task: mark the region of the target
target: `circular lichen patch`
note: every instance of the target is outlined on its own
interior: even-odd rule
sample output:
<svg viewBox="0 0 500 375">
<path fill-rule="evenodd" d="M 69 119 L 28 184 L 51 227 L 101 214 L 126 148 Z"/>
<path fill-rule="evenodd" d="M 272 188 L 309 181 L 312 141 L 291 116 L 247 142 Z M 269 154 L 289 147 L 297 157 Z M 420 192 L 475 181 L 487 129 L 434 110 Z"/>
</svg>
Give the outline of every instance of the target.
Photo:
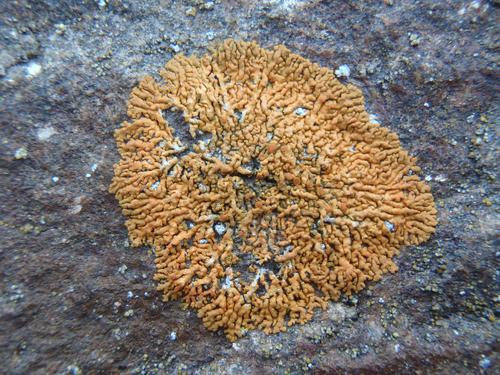
<svg viewBox="0 0 500 375">
<path fill-rule="evenodd" d="M 401 148 L 397 135 L 370 119 L 365 110 L 361 91 L 354 86 L 341 84 L 329 69 L 320 67 L 280 46 L 267 51 L 256 44 L 228 40 L 204 57 L 175 56 L 161 71 L 162 83 L 146 76 L 132 92 L 128 109 L 130 119 L 115 134 L 121 157 L 110 189 L 116 196 L 127 218 L 126 223 L 133 245 L 153 245 L 156 250 L 156 278 L 165 300 L 179 299 L 196 311 L 209 330 L 223 329 L 230 340 L 234 340 L 247 330 L 259 328 L 268 333 L 284 331 L 287 326 L 308 321 L 317 307 L 326 307 L 327 302 L 360 290 L 371 280 L 378 280 L 384 273 L 398 270 L 392 259 L 401 246 L 423 242 L 433 233 L 436 223 L 436 211 L 429 187 L 419 179 L 416 160 Z"/>
</svg>

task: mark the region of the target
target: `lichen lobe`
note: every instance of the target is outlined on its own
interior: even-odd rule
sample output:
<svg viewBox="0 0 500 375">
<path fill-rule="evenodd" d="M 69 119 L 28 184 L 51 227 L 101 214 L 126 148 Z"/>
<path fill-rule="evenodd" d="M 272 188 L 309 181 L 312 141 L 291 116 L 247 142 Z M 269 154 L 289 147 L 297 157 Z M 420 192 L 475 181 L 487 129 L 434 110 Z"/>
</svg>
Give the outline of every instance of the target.
<svg viewBox="0 0 500 375">
<path fill-rule="evenodd" d="M 382 274 L 398 270 L 392 259 L 402 245 L 417 244 L 427 240 L 436 227 L 436 211 L 430 189 L 419 177 L 415 159 L 401 148 L 397 135 L 369 120 L 360 90 L 353 86 L 340 84 L 329 69 L 320 67 L 279 45 L 268 51 L 253 43 L 228 40 L 202 58 L 177 55 L 159 72 L 164 81 L 159 83 L 151 77 L 145 77 L 131 93 L 128 109 L 129 118 L 115 134 L 121 157 L 110 190 L 115 194 L 123 209 L 130 238 L 134 246 L 151 245 L 156 249 L 156 279 L 165 300 L 179 299 L 195 310 L 209 330 L 223 329 L 230 340 L 235 340 L 251 329 L 260 329 L 267 333 L 279 332 L 294 324 L 308 322 L 317 307 L 326 308 L 327 302 L 363 289 L 367 281 L 380 279 Z M 193 141 L 184 146 L 166 119 L 165 111 L 180 110 Z"/>
</svg>

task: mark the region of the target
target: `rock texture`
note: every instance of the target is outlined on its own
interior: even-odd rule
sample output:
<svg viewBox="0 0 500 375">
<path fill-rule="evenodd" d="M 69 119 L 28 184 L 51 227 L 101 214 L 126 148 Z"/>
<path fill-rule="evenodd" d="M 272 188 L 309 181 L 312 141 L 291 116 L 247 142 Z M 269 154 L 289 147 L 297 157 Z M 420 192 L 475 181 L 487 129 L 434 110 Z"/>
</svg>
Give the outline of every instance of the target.
<svg viewBox="0 0 500 375">
<path fill-rule="evenodd" d="M 491 1 L 265 1 L 53 1 L 0 3 L 0 173 L 2 182 L 0 231 L 3 240 L 0 249 L 0 361 L 7 374 L 41 373 L 199 373 L 319 373 L 494 373 L 499 371 L 497 311 L 500 300 L 497 287 L 498 247 L 498 143 L 498 48 L 497 5 Z M 344 80 L 362 89 L 368 111 L 383 125 L 398 134 L 403 147 L 416 157 L 437 202 L 439 224 L 435 234 L 424 245 L 407 247 L 394 259 L 400 270 L 354 296 L 332 303 L 309 322 L 270 337 L 255 330 L 231 345 L 221 333 L 208 332 L 194 313 L 175 302 L 163 303 L 153 280 L 155 258 L 149 248 L 130 249 L 120 208 L 108 189 L 113 173 L 112 165 L 119 159 L 112 133 L 126 117 L 126 101 L 131 90 L 146 74 L 153 74 L 176 53 L 204 53 L 209 45 L 229 37 L 256 41 L 265 47 L 283 43 L 291 50 L 334 71 Z"/>
</svg>

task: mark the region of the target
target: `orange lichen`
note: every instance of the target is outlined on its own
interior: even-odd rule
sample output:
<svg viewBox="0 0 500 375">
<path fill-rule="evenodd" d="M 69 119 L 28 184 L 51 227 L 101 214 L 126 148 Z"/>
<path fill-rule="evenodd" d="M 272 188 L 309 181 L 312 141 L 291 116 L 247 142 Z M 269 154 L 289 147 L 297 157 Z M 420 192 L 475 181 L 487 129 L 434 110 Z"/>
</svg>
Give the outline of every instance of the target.
<svg viewBox="0 0 500 375">
<path fill-rule="evenodd" d="M 209 330 L 223 329 L 230 340 L 234 340 L 250 329 L 261 329 L 267 333 L 283 332 L 287 326 L 308 321 L 317 307 L 325 308 L 328 300 L 337 300 L 342 293 L 349 295 L 364 288 L 368 280 L 379 280 L 383 273 L 396 271 L 397 267 L 391 259 L 402 245 L 422 243 L 433 233 L 436 223 L 436 211 L 429 187 L 419 179 L 416 160 L 401 148 L 397 135 L 369 120 L 360 90 L 353 86 L 340 84 L 329 69 L 320 67 L 280 46 L 267 51 L 256 44 L 228 40 L 204 57 L 175 56 L 160 73 L 164 82 L 158 83 L 151 77 L 145 77 L 131 93 L 128 110 L 129 119 L 115 134 L 121 157 L 110 189 L 117 197 L 127 218 L 126 223 L 133 246 L 147 244 L 156 247 L 156 278 L 165 300 L 180 299 L 189 307 L 194 308 Z M 165 118 L 168 110 L 181 111 L 192 138 L 191 145 L 183 144 Z M 203 134 L 212 136 L 208 142 Z"/>
</svg>

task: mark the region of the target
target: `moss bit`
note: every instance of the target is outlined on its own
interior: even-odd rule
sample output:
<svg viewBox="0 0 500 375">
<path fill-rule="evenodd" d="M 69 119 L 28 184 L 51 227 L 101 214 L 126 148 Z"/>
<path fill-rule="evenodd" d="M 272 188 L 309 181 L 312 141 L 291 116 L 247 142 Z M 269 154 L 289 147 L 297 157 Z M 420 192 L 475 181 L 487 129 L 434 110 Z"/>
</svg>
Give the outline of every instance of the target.
<svg viewBox="0 0 500 375">
<path fill-rule="evenodd" d="M 484 204 L 489 207 L 492 206 L 492 203 L 490 199 L 488 198 L 484 198 L 483 200 L 483 204 Z"/>
<path fill-rule="evenodd" d="M 417 244 L 428 239 L 436 226 L 436 212 L 429 186 L 419 179 L 415 158 L 402 149 L 397 135 L 371 121 L 365 109 L 361 91 L 354 86 L 341 84 L 329 69 L 320 67 L 280 46 L 267 51 L 256 44 L 228 40 L 203 57 L 177 55 L 159 72 L 165 83 L 160 84 L 148 75 L 132 91 L 128 108 L 129 119 L 115 134 L 121 156 L 110 190 L 115 194 L 127 218 L 126 223 L 133 246 L 150 245 L 156 249 L 156 279 L 165 301 L 181 299 L 185 307 L 196 309 L 205 326 L 212 331 L 223 329 L 232 342 L 251 329 L 260 329 L 267 333 L 278 333 L 297 323 L 302 324 L 311 319 L 316 308 L 326 308 L 328 301 L 360 291 L 371 280 L 379 280 L 384 273 L 398 270 L 392 259 L 402 245 Z M 170 110 L 181 111 L 194 142 L 178 152 L 174 147 L 182 143 L 164 116 Z M 196 138 L 200 134 L 210 134 L 212 139 L 201 147 Z"/>
</svg>

